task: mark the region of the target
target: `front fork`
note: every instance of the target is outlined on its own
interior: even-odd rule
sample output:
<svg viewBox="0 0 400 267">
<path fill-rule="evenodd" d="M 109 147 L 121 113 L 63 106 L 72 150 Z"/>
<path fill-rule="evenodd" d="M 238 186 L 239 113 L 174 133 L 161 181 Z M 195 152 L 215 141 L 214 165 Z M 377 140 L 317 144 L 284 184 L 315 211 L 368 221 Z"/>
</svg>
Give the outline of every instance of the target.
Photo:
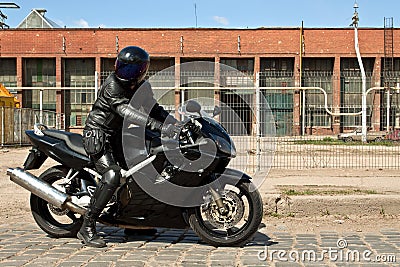
<svg viewBox="0 0 400 267">
<path fill-rule="evenodd" d="M 218 211 L 223 215 L 227 213 L 228 211 L 225 206 L 223 202 L 223 195 L 222 195 L 219 193 L 223 191 L 223 187 L 217 179 L 219 178 L 214 174 L 212 174 L 209 188 L 209 191 L 211 195 L 212 199 L 216 204 L 218 208 Z"/>
<path fill-rule="evenodd" d="M 221 214 L 223 215 L 227 213 L 227 210 L 224 205 L 223 202 L 221 194 L 218 193 L 215 189 L 210 186 L 209 189 L 210 192 L 213 199 L 217 206 L 220 213 Z"/>
</svg>

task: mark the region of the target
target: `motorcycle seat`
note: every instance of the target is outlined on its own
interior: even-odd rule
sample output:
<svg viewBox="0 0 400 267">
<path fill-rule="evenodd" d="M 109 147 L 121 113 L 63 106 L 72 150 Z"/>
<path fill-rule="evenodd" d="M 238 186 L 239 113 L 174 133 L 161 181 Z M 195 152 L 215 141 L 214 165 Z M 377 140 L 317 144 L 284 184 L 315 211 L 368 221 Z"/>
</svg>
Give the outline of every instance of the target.
<svg viewBox="0 0 400 267">
<path fill-rule="evenodd" d="M 58 139 L 65 141 L 66 145 L 72 150 L 80 154 L 87 156 L 87 154 L 83 146 L 82 139 L 82 135 L 75 133 L 68 132 L 56 130 L 48 129 L 42 131 L 45 135 Z"/>
</svg>

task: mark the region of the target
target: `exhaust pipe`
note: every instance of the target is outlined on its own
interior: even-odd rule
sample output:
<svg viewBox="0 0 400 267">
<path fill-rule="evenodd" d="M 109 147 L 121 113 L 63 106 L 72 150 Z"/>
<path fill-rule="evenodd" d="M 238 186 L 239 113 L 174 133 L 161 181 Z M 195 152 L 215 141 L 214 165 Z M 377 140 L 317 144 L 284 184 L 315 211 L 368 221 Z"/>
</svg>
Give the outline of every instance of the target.
<svg viewBox="0 0 400 267">
<path fill-rule="evenodd" d="M 83 215 L 86 211 L 86 209 L 73 203 L 70 196 L 41 180 L 35 176 L 28 172 L 27 172 L 20 168 L 14 168 L 16 169 L 9 168 L 6 174 L 10 176 L 10 180 L 24 188 L 53 205 L 59 208 L 64 209 L 68 209 L 76 213 Z"/>
</svg>

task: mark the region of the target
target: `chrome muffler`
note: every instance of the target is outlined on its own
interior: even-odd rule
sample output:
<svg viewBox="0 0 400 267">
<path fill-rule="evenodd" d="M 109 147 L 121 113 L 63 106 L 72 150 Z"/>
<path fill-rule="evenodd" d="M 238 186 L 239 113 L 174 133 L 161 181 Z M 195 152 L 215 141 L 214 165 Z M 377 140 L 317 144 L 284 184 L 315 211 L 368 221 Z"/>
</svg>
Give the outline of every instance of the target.
<svg viewBox="0 0 400 267">
<path fill-rule="evenodd" d="M 14 168 L 16 169 L 8 168 L 6 174 L 10 176 L 10 180 L 22 187 L 51 204 L 59 208 L 64 209 L 68 209 L 76 213 L 83 215 L 86 211 L 86 209 L 82 207 L 77 205 L 71 201 L 71 197 L 45 182 L 28 172 L 27 172 L 20 168 Z"/>
</svg>

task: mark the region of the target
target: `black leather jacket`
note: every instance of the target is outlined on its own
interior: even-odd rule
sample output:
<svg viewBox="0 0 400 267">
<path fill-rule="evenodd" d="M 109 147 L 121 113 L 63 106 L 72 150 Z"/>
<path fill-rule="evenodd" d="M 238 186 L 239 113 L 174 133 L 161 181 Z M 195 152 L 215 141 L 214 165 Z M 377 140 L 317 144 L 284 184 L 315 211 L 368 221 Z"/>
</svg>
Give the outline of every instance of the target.
<svg viewBox="0 0 400 267">
<path fill-rule="evenodd" d="M 154 130 L 161 130 L 161 123 L 168 119 L 167 123 L 177 122 L 163 107 L 159 105 L 155 99 L 150 83 L 146 81 L 142 82 L 140 85 L 133 89 L 125 88 L 118 78 L 112 73 L 107 78 L 102 85 L 98 93 L 98 96 L 86 121 L 86 128 L 97 129 L 101 129 L 107 133 L 112 135 L 122 128 L 124 117 L 128 117 L 132 123 L 141 126 L 146 126 Z"/>
</svg>

